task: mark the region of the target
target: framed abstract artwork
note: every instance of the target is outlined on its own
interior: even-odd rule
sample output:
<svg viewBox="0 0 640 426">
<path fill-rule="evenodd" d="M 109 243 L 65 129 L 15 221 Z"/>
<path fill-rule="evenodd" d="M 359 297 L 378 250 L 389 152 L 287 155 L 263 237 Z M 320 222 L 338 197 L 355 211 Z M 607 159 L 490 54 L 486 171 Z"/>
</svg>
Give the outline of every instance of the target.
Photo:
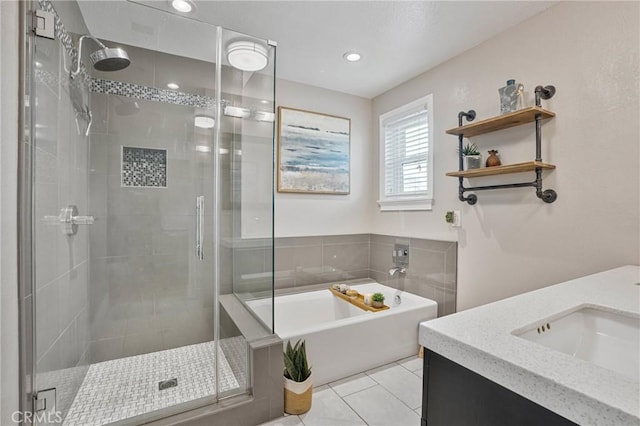
<svg viewBox="0 0 640 426">
<path fill-rule="evenodd" d="M 278 192 L 328 194 L 350 194 L 350 119 L 342 117 L 285 107 L 278 107 L 278 157 L 277 184 Z"/>
</svg>

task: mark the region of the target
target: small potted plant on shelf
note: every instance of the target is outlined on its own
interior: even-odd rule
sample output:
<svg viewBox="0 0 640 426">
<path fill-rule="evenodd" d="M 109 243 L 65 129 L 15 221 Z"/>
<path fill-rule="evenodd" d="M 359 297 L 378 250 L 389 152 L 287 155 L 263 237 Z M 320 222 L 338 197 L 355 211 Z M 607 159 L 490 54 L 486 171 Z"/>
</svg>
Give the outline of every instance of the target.
<svg viewBox="0 0 640 426">
<path fill-rule="evenodd" d="M 284 361 L 284 412 L 295 415 L 305 413 L 310 410 L 312 401 L 312 386 L 311 369 L 308 365 L 304 340 L 299 340 L 292 346 L 290 340 L 287 344 L 283 355 Z"/>
<path fill-rule="evenodd" d="M 372 302 L 372 307 L 377 308 L 382 308 L 384 305 L 385 296 L 381 293 L 374 293 L 371 298 Z"/>
<path fill-rule="evenodd" d="M 475 144 L 473 143 L 467 143 L 463 148 L 462 153 L 463 158 L 464 156 L 464 170 L 478 169 L 482 166 L 482 157 Z"/>
</svg>

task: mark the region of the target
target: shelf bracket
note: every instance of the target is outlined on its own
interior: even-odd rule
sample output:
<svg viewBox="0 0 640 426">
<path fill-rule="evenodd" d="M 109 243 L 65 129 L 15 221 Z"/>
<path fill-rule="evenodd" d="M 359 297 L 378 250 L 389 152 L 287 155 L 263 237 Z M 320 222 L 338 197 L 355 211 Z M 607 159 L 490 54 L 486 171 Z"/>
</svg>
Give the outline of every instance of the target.
<svg viewBox="0 0 640 426">
<path fill-rule="evenodd" d="M 536 180 L 529 182 L 524 182 L 507 184 L 489 185 L 470 187 L 464 187 L 463 183 L 460 181 L 459 190 L 459 197 L 460 201 L 466 201 L 468 204 L 473 205 L 477 202 L 477 196 L 474 194 L 470 194 L 465 197 L 463 193 L 470 191 L 492 190 L 499 189 L 507 189 L 529 187 L 536 188 L 536 196 L 546 203 L 553 203 L 557 198 L 557 194 L 553 189 L 542 190 L 542 176 L 541 178 L 542 168 L 536 168 Z M 461 181 L 464 178 L 460 177 Z"/>
<path fill-rule="evenodd" d="M 464 193 L 465 189 L 463 183 L 463 178 L 459 176 L 459 200 L 463 202 L 467 202 L 470 206 L 476 204 L 477 200 L 477 196 L 475 194 L 471 194 L 465 197 Z M 469 122 L 474 120 L 476 116 L 475 110 L 470 110 L 466 112 L 462 111 L 458 113 L 458 125 L 462 127 L 463 117 Z M 464 134 L 458 135 L 459 142 L 458 144 L 459 170 L 462 171 L 464 167 L 463 162 L 463 158 L 462 154 L 463 150 L 463 142 Z"/>
</svg>

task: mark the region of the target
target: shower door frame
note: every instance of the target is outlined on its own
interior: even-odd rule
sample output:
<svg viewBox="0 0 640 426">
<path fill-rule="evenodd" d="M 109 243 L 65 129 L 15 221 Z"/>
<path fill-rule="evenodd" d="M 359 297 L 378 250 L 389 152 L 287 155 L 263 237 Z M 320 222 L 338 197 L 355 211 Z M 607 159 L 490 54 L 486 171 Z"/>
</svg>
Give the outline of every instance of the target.
<svg viewBox="0 0 640 426">
<path fill-rule="evenodd" d="M 18 195 L 18 267 L 19 323 L 20 332 L 19 347 L 20 366 L 19 411 L 23 414 L 21 424 L 25 424 L 24 413 L 35 413 L 35 399 L 36 345 L 35 323 L 36 319 L 35 300 L 34 260 L 33 225 L 34 221 L 32 208 L 35 203 L 35 192 L 33 188 L 33 175 L 34 157 L 32 149 L 35 135 L 33 100 L 34 96 L 34 72 L 35 40 L 34 25 L 35 0 L 26 0 L 19 2 L 20 27 L 19 104 Z M 30 301 L 25 300 L 30 297 Z"/>
<path fill-rule="evenodd" d="M 35 181 L 37 136 L 36 129 L 37 104 L 36 71 L 36 50 L 38 37 L 49 38 L 49 34 L 43 35 L 38 33 L 38 16 L 35 11 L 43 10 L 36 0 L 19 1 L 20 32 L 19 47 L 19 119 L 18 176 L 18 285 L 19 307 L 19 400 L 20 424 L 36 424 L 62 421 L 57 405 L 56 388 L 46 389 L 38 389 L 37 376 L 38 363 L 37 302 L 36 259 L 36 198 Z M 38 412 L 38 393 L 54 390 L 54 406 L 56 410 L 48 413 L 46 397 Z M 45 24 L 53 29 L 53 40 L 57 43 L 61 42 L 55 27 L 56 13 L 47 17 L 53 19 Z M 87 236 L 87 261 L 89 248 Z M 59 74 L 57 78 L 61 79 L 63 75 Z M 87 166 L 87 179 L 89 170 Z"/>
</svg>

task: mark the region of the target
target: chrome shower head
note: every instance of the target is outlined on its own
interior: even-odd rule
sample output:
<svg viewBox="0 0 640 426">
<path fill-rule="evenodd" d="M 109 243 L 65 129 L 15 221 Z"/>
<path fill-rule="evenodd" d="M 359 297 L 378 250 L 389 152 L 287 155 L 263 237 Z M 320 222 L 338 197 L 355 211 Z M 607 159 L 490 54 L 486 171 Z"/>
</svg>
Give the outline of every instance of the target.
<svg viewBox="0 0 640 426">
<path fill-rule="evenodd" d="M 101 71 L 117 71 L 126 68 L 131 62 L 125 50 L 121 48 L 105 48 L 90 53 L 90 58 L 95 69 Z"/>
<path fill-rule="evenodd" d="M 100 47 L 100 49 L 95 51 L 90 54 L 91 61 L 94 68 L 99 71 L 117 71 L 126 68 L 131 62 L 125 50 L 121 48 L 109 48 L 92 35 L 84 35 L 80 37 L 78 44 L 78 60 L 76 69 L 72 73 L 75 77 L 80 71 L 80 66 L 82 51 L 82 44 L 84 39 L 88 38 L 97 43 Z"/>
</svg>

